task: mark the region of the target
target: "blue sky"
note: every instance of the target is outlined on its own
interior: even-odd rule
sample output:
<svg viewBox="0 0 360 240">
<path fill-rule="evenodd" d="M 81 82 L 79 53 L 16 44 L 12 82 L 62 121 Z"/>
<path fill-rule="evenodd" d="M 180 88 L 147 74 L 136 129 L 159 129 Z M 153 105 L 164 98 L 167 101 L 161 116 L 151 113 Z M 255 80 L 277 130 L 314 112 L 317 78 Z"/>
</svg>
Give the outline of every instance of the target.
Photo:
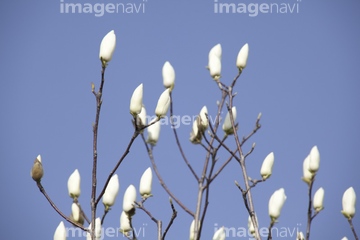
<svg viewBox="0 0 360 240">
<path fill-rule="evenodd" d="M 67 194 L 67 179 L 74 169 L 78 168 L 82 178 L 81 205 L 90 214 L 89 202 L 91 181 L 92 151 L 92 125 L 95 115 L 95 100 L 91 92 L 91 83 L 99 84 L 101 67 L 98 55 L 101 38 L 112 29 L 117 34 L 117 44 L 113 59 L 107 68 L 99 137 L 99 186 L 103 183 L 112 167 L 122 154 L 132 134 L 131 116 L 128 109 L 132 92 L 140 83 L 144 83 L 144 102 L 149 115 L 153 112 L 159 95 L 163 91 L 161 69 L 165 61 L 170 61 L 176 72 L 176 84 L 173 94 L 174 114 L 180 116 L 197 114 L 205 104 L 211 116 L 216 114 L 216 102 L 221 95 L 206 69 L 208 52 L 217 42 L 222 44 L 222 81 L 229 83 L 237 73 L 235 62 L 239 49 L 247 42 L 250 47 L 248 64 L 236 86 L 237 95 L 234 103 L 238 108 L 239 135 L 245 135 L 251 131 L 258 113 L 262 112 L 262 128 L 244 148 L 249 149 L 253 141 L 257 147 L 248 160 L 248 172 L 254 178 L 258 178 L 262 160 L 271 150 L 276 154 L 272 178 L 253 189 L 256 211 L 261 227 L 268 227 L 269 221 L 267 206 L 271 194 L 281 187 L 285 188 L 287 199 L 276 227 L 284 234 L 274 235 L 274 239 L 296 239 L 292 234 L 297 229 L 306 231 L 307 185 L 301 181 L 303 161 L 314 144 L 318 146 L 321 156 L 321 164 L 313 190 L 323 187 L 325 191 L 324 210 L 313 220 L 312 239 L 340 239 L 344 236 L 353 239 L 348 223 L 340 213 L 342 193 L 351 185 L 360 196 L 359 158 L 360 154 L 359 68 L 360 56 L 359 1 L 315 1 L 275 0 L 270 3 L 287 4 L 288 13 L 267 12 L 248 13 L 213 13 L 217 3 L 258 4 L 271 2 L 253 0 L 233 1 L 141 1 L 137 0 L 87 1 L 93 7 L 97 4 L 131 4 L 141 8 L 140 13 L 104 12 L 103 16 L 97 16 L 93 13 L 61 13 L 61 3 L 86 3 L 82 1 L 28 1 L 1 1 L 0 6 L 1 45 L 2 61 L 0 68 L 2 91 L 0 95 L 1 119 L 1 146 L 2 166 L 0 172 L 2 198 L 0 208 L 3 217 L 2 236 L 7 239 L 52 239 L 54 230 L 62 219 L 50 206 L 29 175 L 34 158 L 41 153 L 45 172 L 42 183 L 53 200 L 65 214 L 70 214 L 71 199 Z M 211 239 L 215 227 L 224 226 L 238 230 L 247 228 L 247 216 L 240 193 L 233 183 L 242 179 L 239 165 L 233 161 L 214 183 L 210 198 L 210 207 L 203 229 L 202 239 Z M 163 125 L 159 142 L 153 152 L 159 169 L 172 191 L 191 209 L 195 210 L 196 182 L 181 159 L 170 126 Z M 117 172 L 120 180 L 120 190 L 117 202 L 107 217 L 104 228 L 118 228 L 123 194 L 130 183 L 138 187 L 140 176 L 150 164 L 141 139 L 137 139 L 130 153 Z M 153 197 L 146 202 L 147 208 L 166 224 L 171 215 L 167 194 L 154 178 Z M 192 125 L 182 124 L 178 130 L 185 152 L 196 170 L 200 171 L 205 154 L 201 147 L 192 145 L 188 140 Z M 191 218 L 176 205 L 179 213 L 167 239 L 188 239 Z M 142 212 L 138 211 L 133 223 L 142 233 L 140 239 L 155 239 L 155 224 Z M 359 235 L 360 221 L 356 215 L 353 221 Z M 222 150 L 220 161 L 229 156 Z M 103 213 L 100 205 L 98 215 Z M 296 10 L 289 12 L 294 5 Z"/>
</svg>

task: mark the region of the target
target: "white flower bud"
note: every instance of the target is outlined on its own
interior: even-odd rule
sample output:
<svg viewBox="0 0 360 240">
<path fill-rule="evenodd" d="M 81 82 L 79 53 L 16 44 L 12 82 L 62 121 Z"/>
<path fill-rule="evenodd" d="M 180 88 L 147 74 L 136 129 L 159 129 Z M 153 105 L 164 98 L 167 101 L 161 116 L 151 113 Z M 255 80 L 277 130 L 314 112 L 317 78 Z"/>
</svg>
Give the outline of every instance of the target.
<svg viewBox="0 0 360 240">
<path fill-rule="evenodd" d="M 208 111 L 206 106 L 204 106 L 201 110 L 199 115 L 200 117 L 201 123 L 200 121 L 201 125 L 201 126 L 204 131 L 208 128 L 209 122 L 208 118 L 207 114 L 208 116 Z"/>
<path fill-rule="evenodd" d="M 254 236 L 255 236 L 255 230 L 254 226 L 252 222 L 251 216 L 249 214 L 248 221 L 248 228 L 250 233 Z M 256 213 L 255 216 L 256 220 L 258 223 L 258 219 Z"/>
<path fill-rule="evenodd" d="M 314 195 L 313 206 L 316 212 L 317 212 L 321 211 L 324 207 L 323 206 L 324 194 L 324 190 L 322 187 L 320 188 L 316 191 Z"/>
<path fill-rule="evenodd" d="M 263 162 L 260 172 L 262 177 L 264 180 L 270 177 L 272 173 L 272 170 L 274 162 L 274 154 L 272 151 L 271 153 L 267 155 Z"/>
<path fill-rule="evenodd" d="M 127 213 L 130 217 L 131 216 L 135 214 L 135 210 L 134 203 L 136 201 L 136 197 L 137 193 L 136 194 L 136 189 L 133 185 L 129 185 L 129 186 L 126 190 L 124 194 L 123 201 L 123 211 Z"/>
<path fill-rule="evenodd" d="M 116 36 L 113 29 L 110 32 L 105 35 L 101 42 L 100 47 L 99 57 L 103 64 L 110 61 L 112 58 L 113 53 L 115 49 L 116 43 Z"/>
<path fill-rule="evenodd" d="M 209 69 L 211 77 L 215 80 L 219 80 L 221 76 L 221 59 L 220 59 L 214 55 L 211 55 L 209 61 Z"/>
<path fill-rule="evenodd" d="M 84 221 L 83 214 L 82 216 L 81 211 L 78 205 L 79 204 L 73 203 L 72 204 L 71 208 L 72 212 L 70 218 L 74 221 L 80 224 L 81 225 L 83 225 Z"/>
<path fill-rule="evenodd" d="M 311 150 L 309 155 L 310 157 L 309 164 L 309 168 L 308 170 L 312 173 L 316 173 L 318 171 L 320 162 L 320 155 L 317 146 L 314 146 Z"/>
<path fill-rule="evenodd" d="M 304 234 L 301 232 L 297 232 L 297 236 L 296 240 L 305 240 Z"/>
<path fill-rule="evenodd" d="M 160 133 L 160 121 L 158 121 L 148 127 L 147 129 L 148 133 L 147 142 L 148 143 L 154 146 L 158 142 Z M 150 124 L 157 120 L 155 117 L 149 124 Z"/>
<path fill-rule="evenodd" d="M 226 133 L 224 134 L 230 135 L 234 133 L 229 112 L 227 112 L 224 122 L 222 127 L 224 132 Z M 232 113 L 235 126 L 236 125 L 236 121 L 237 113 L 236 108 L 234 105 L 232 108 Z"/>
<path fill-rule="evenodd" d="M 101 238 L 101 228 L 102 228 L 101 224 L 101 220 L 99 217 L 95 219 L 95 238 L 96 240 L 100 240 Z M 92 238 L 91 239 L 91 235 L 88 231 L 87 236 L 87 240 L 91 240 Z M 89 229 L 91 229 L 91 222 L 88 228 Z"/>
<path fill-rule="evenodd" d="M 269 215 L 272 221 L 276 221 L 276 219 L 280 216 L 281 210 L 284 204 L 287 197 L 286 198 L 285 192 L 283 188 L 279 188 L 281 189 L 275 191 L 272 195 L 269 201 Z"/>
<path fill-rule="evenodd" d="M 140 195 L 145 199 L 153 195 L 151 194 L 152 186 L 152 171 L 150 167 L 144 171 L 144 172 L 140 180 L 140 184 L 139 189 Z"/>
<path fill-rule="evenodd" d="M 192 130 L 190 134 L 190 138 L 189 140 L 194 144 L 198 144 L 200 143 L 202 138 L 202 134 L 203 132 L 199 128 L 200 124 L 199 122 L 201 121 L 198 115 L 192 125 Z"/>
<path fill-rule="evenodd" d="M 81 180 L 80 175 L 78 169 L 76 169 L 70 176 L 68 180 L 68 189 L 69 195 L 70 197 L 75 199 L 79 197 L 81 192 L 80 186 Z"/>
<path fill-rule="evenodd" d="M 119 182 L 118 175 L 116 174 L 114 174 L 111 178 L 106 188 L 105 192 L 103 196 L 103 203 L 105 207 L 106 210 L 110 209 L 108 208 L 114 205 L 116 198 L 118 194 L 119 188 Z"/>
<path fill-rule="evenodd" d="M 53 240 L 66 240 L 67 238 L 66 228 L 65 227 L 63 221 L 61 221 L 56 229 L 54 233 Z"/>
<path fill-rule="evenodd" d="M 310 155 L 309 155 L 304 159 L 303 164 L 303 175 L 302 180 L 307 183 L 310 184 L 313 179 L 314 175 L 314 174 L 309 171 Z"/>
<path fill-rule="evenodd" d="M 160 96 L 158 100 L 158 102 L 155 111 L 156 116 L 161 118 L 165 116 L 166 115 L 169 108 L 171 99 L 170 96 L 170 89 L 166 89 Z"/>
<path fill-rule="evenodd" d="M 241 70 L 242 70 L 246 67 L 248 56 L 249 51 L 249 47 L 247 43 L 240 49 L 240 50 L 237 57 L 236 66 Z"/>
<path fill-rule="evenodd" d="M 213 238 L 213 240 L 225 240 L 226 236 L 225 233 L 224 226 L 220 228 L 214 233 Z"/>
<path fill-rule="evenodd" d="M 220 59 L 221 61 L 222 55 L 222 49 L 221 44 L 218 44 L 214 46 L 209 52 L 208 58 L 210 62 L 211 55 L 212 56 L 214 56 Z"/>
<path fill-rule="evenodd" d="M 136 121 L 137 121 L 137 125 L 138 127 L 142 127 L 146 126 L 147 123 L 146 118 L 147 117 L 146 112 L 145 106 L 143 105 L 140 112 L 137 116 Z"/>
<path fill-rule="evenodd" d="M 175 81 L 175 71 L 171 64 L 170 64 L 167 60 L 163 66 L 162 70 L 163 84 L 165 88 L 170 88 L 171 91 L 174 87 Z"/>
<path fill-rule="evenodd" d="M 190 240 L 195 240 L 195 220 L 193 220 L 190 226 Z M 197 227 L 199 230 L 200 226 L 200 222 L 198 222 Z"/>
<path fill-rule="evenodd" d="M 130 225 L 130 221 L 128 216 L 123 210 L 120 217 L 120 232 L 121 232 L 126 235 L 128 235 L 128 234 L 132 229 Z"/>
<path fill-rule="evenodd" d="M 215 79 L 213 80 L 217 80 L 220 78 L 221 72 L 221 65 L 222 51 L 221 44 L 217 44 L 209 51 L 208 60 L 208 68 L 210 71 L 210 75 Z"/>
<path fill-rule="evenodd" d="M 346 237 L 344 237 L 340 240 L 348 240 L 348 238 Z"/>
<path fill-rule="evenodd" d="M 141 111 L 143 104 L 142 105 L 143 97 L 143 84 L 140 84 L 134 91 L 131 98 L 130 105 L 130 112 L 133 116 L 137 116 Z"/>
<path fill-rule="evenodd" d="M 41 160 L 41 155 L 38 155 L 36 159 L 34 161 L 32 169 L 30 173 L 30 175 L 33 179 L 34 181 L 39 182 L 40 182 L 44 174 L 44 172 Z"/>
<path fill-rule="evenodd" d="M 341 212 L 347 219 L 352 219 L 354 216 L 356 211 L 355 207 L 356 203 L 356 194 L 353 187 L 350 187 L 344 192 L 342 200 L 342 208 L 343 208 Z"/>
</svg>

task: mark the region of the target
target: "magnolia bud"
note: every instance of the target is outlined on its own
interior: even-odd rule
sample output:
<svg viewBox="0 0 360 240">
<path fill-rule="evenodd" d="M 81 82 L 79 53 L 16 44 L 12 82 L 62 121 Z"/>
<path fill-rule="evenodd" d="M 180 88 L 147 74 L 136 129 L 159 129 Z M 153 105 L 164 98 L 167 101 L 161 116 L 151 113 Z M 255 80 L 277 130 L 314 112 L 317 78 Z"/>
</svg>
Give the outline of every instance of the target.
<svg viewBox="0 0 360 240">
<path fill-rule="evenodd" d="M 274 154 L 272 151 L 271 153 L 267 155 L 263 162 L 260 172 L 263 179 L 264 180 L 270 177 L 272 173 L 272 170 L 274 162 Z"/>
<path fill-rule="evenodd" d="M 200 123 L 201 128 L 205 131 L 208 127 L 209 123 L 208 115 L 208 111 L 206 106 L 204 106 L 201 110 L 199 115 L 200 117 L 200 121 L 201 125 Z"/>
<path fill-rule="evenodd" d="M 103 196 L 103 203 L 105 207 L 105 210 L 109 210 L 110 207 L 114 205 L 119 189 L 119 182 L 118 175 L 116 174 L 114 174 L 111 178 L 106 188 L 105 192 Z"/>
<path fill-rule="evenodd" d="M 175 71 L 171 64 L 170 64 L 167 60 L 163 66 L 162 70 L 163 84 L 165 88 L 170 88 L 171 91 L 174 87 L 175 79 Z"/>
<path fill-rule="evenodd" d="M 56 229 L 54 233 L 53 240 L 66 240 L 67 238 L 66 228 L 65 227 L 63 221 L 61 221 Z"/>
<path fill-rule="evenodd" d="M 199 130 L 200 122 L 201 121 L 200 119 L 198 115 L 193 123 L 192 130 L 190 134 L 190 138 L 189 140 L 194 144 L 199 144 L 201 141 L 202 137 L 202 133 L 203 133 L 200 128 Z"/>
<path fill-rule="evenodd" d="M 131 98 L 130 105 L 130 112 L 134 117 L 138 115 L 141 111 L 143 104 L 142 105 L 143 97 L 143 84 L 140 84 L 134 91 Z"/>
<path fill-rule="evenodd" d="M 190 226 L 190 240 L 195 240 L 195 220 L 193 220 Z M 198 230 L 200 227 L 200 222 L 198 222 L 197 227 Z"/>
<path fill-rule="evenodd" d="M 254 236 L 255 236 L 255 230 L 252 220 L 251 216 L 249 216 L 248 219 L 248 228 L 250 233 Z M 258 222 L 257 215 L 255 214 L 256 221 Z"/>
<path fill-rule="evenodd" d="M 343 208 L 341 212 L 347 219 L 352 219 L 354 216 L 356 211 L 355 207 L 356 201 L 356 194 L 353 187 L 350 187 L 344 192 L 342 200 L 342 206 Z"/>
<path fill-rule="evenodd" d="M 226 115 L 222 128 L 226 135 L 230 135 L 234 133 L 233 128 L 231 121 L 229 111 Z M 236 108 L 234 105 L 232 108 L 232 113 L 235 126 L 236 124 L 236 119 L 237 113 Z"/>
<path fill-rule="evenodd" d="M 141 128 L 145 126 L 146 126 L 147 123 L 146 118 L 147 117 L 146 114 L 146 110 L 144 106 L 145 105 L 143 105 L 140 112 L 137 116 L 136 120 L 136 122 L 137 120 L 136 125 Z"/>
<path fill-rule="evenodd" d="M 129 218 L 127 214 L 123 211 L 122 212 L 120 218 L 120 232 L 121 232 L 125 235 L 127 236 L 128 234 L 132 229 L 131 227 Z"/>
<path fill-rule="evenodd" d="M 213 238 L 213 240 L 225 240 L 226 236 L 225 233 L 224 226 L 220 228 L 214 233 Z"/>
<path fill-rule="evenodd" d="M 159 138 L 160 132 L 160 121 L 156 121 L 158 120 L 155 118 L 148 124 L 150 125 L 147 129 L 148 133 L 147 142 L 148 143 L 154 146 L 157 142 Z M 156 122 L 154 124 L 150 124 L 154 122 L 155 120 Z"/>
<path fill-rule="evenodd" d="M 310 155 L 309 155 L 304 159 L 303 164 L 303 175 L 302 180 L 309 184 L 310 184 L 313 179 L 314 175 L 314 174 L 309 171 Z"/>
<path fill-rule="evenodd" d="M 171 98 L 170 97 L 170 89 L 166 89 L 160 96 L 158 100 L 158 102 L 155 111 L 156 116 L 161 118 L 165 116 L 167 113 L 168 109 L 170 105 Z"/>
<path fill-rule="evenodd" d="M 305 240 L 304 235 L 302 232 L 297 232 L 297 236 L 296 240 Z"/>
<path fill-rule="evenodd" d="M 287 197 L 286 198 L 285 192 L 283 188 L 279 188 L 281 189 L 275 191 L 272 195 L 269 201 L 269 215 L 272 221 L 274 222 L 280 216 L 281 210 L 284 204 Z"/>
<path fill-rule="evenodd" d="M 136 200 L 136 188 L 132 185 L 130 185 L 126 190 L 124 194 L 123 201 L 123 211 L 130 216 L 134 215 L 135 214 L 135 210 L 134 203 Z"/>
<path fill-rule="evenodd" d="M 38 155 L 36 159 L 35 158 L 34 163 L 31 171 L 30 174 L 34 181 L 39 182 L 40 182 L 42 177 L 43 177 L 44 173 L 44 171 L 42 165 L 41 159 L 41 155 Z"/>
<path fill-rule="evenodd" d="M 220 44 L 216 44 L 209 52 L 208 59 L 208 68 L 210 71 L 210 75 L 215 79 L 213 80 L 217 80 L 220 78 L 221 72 L 221 63 L 222 53 L 222 49 Z"/>
<path fill-rule="evenodd" d="M 240 50 L 237 57 L 236 66 L 241 70 L 242 70 L 246 67 L 248 56 L 249 51 L 249 47 L 247 43 L 240 49 Z"/>
<path fill-rule="evenodd" d="M 309 156 L 310 156 L 309 165 L 309 171 L 314 174 L 318 171 L 320 162 L 320 155 L 317 146 L 314 146 L 311 150 Z"/>
<path fill-rule="evenodd" d="M 71 209 L 72 211 L 70 218 L 71 219 L 76 222 L 80 224 L 81 225 L 83 225 L 84 221 L 83 214 L 82 216 L 81 210 L 77 203 L 72 203 Z"/>
<path fill-rule="evenodd" d="M 348 238 L 346 237 L 344 237 L 340 240 L 348 240 Z"/>
<path fill-rule="evenodd" d="M 221 44 L 218 44 L 214 46 L 209 52 L 209 61 L 212 55 L 213 57 L 213 55 L 220 59 L 221 61 L 222 55 L 222 49 Z"/>
<path fill-rule="evenodd" d="M 99 57 L 102 62 L 104 65 L 112 59 L 112 56 L 115 49 L 116 43 L 116 37 L 113 29 L 110 32 L 105 35 L 101 42 L 100 47 Z"/>
<path fill-rule="evenodd" d="M 216 81 L 220 79 L 221 75 L 221 59 L 220 59 L 214 55 L 211 55 L 209 61 L 209 69 L 211 77 Z"/>
<path fill-rule="evenodd" d="M 101 220 L 99 217 L 95 219 L 95 240 L 100 240 L 101 238 L 101 228 L 102 228 L 101 224 Z M 87 240 L 91 240 L 92 238 L 91 239 L 91 235 L 88 231 L 87 236 Z M 88 228 L 89 229 L 91 229 L 91 222 Z"/>
<path fill-rule="evenodd" d="M 324 194 L 324 190 L 322 187 L 320 188 L 316 191 L 314 195 L 313 206 L 316 212 L 317 212 L 321 211 L 324 207 L 323 206 Z"/>
<path fill-rule="evenodd" d="M 140 195 L 145 199 L 153 195 L 151 194 L 152 186 L 152 171 L 150 167 L 144 171 L 144 172 L 140 180 L 140 184 L 139 189 Z"/>
<path fill-rule="evenodd" d="M 81 180 L 80 175 L 78 169 L 76 169 L 70 176 L 68 180 L 68 191 L 71 198 L 77 199 L 80 195 L 81 192 L 80 185 Z"/>
</svg>

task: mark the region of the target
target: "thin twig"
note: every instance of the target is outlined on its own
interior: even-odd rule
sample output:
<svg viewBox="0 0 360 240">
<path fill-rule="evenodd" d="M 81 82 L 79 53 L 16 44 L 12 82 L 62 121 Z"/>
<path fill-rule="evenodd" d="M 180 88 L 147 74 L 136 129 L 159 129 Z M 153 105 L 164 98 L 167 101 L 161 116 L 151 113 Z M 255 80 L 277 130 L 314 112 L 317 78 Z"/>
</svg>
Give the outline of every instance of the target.
<svg viewBox="0 0 360 240">
<path fill-rule="evenodd" d="M 351 229 L 356 240 L 360 240 L 359 239 L 356 232 L 352 222 L 352 218 L 349 218 L 348 221 Z"/>
<path fill-rule="evenodd" d="M 191 216 L 194 217 L 194 213 L 187 208 L 169 189 L 163 180 L 158 170 L 151 150 L 146 142 L 145 138 L 143 134 L 141 134 L 141 136 L 145 145 L 149 157 L 152 164 L 152 166 L 159 180 L 161 185 L 168 194 L 178 203 L 181 208 Z"/>
<path fill-rule="evenodd" d="M 42 194 L 44 195 L 47 200 L 56 212 L 61 216 L 68 222 L 78 227 L 84 231 L 89 232 L 89 229 L 88 229 L 84 227 L 78 223 L 74 221 L 73 221 L 63 213 L 62 213 L 51 199 L 46 192 L 44 188 L 40 182 L 37 182 L 37 186 Z"/>
<path fill-rule="evenodd" d="M 140 209 L 146 213 L 150 218 L 151 220 L 157 224 L 158 220 L 149 212 L 151 211 L 149 211 L 144 207 L 142 203 L 135 202 L 136 207 Z"/>
<path fill-rule="evenodd" d="M 144 203 L 146 199 L 144 199 L 140 202 L 135 202 L 136 207 L 142 210 L 143 211 L 149 216 L 152 221 L 154 221 L 157 226 L 158 234 L 158 240 L 162 240 L 162 221 L 155 218 L 151 213 L 151 212 L 146 209 L 143 204 Z"/>
<path fill-rule="evenodd" d="M 132 217 L 130 216 L 128 216 L 129 220 L 130 227 L 132 230 L 132 240 L 137 240 L 136 233 L 132 225 Z"/>
<path fill-rule="evenodd" d="M 96 199 L 97 174 L 97 155 L 98 157 L 97 148 L 97 143 L 98 129 L 100 117 L 100 113 L 102 104 L 102 96 L 103 88 L 105 80 L 104 76 L 106 68 L 106 63 L 103 62 L 102 66 L 101 77 L 101 81 L 99 89 L 97 93 L 95 91 L 93 86 L 92 91 L 96 99 L 96 112 L 95 121 L 93 125 L 93 158 L 92 179 L 91 204 L 91 239 L 95 239 L 95 226 L 96 210 L 97 206 Z"/>
<path fill-rule="evenodd" d="M 271 230 L 273 227 L 275 223 L 275 221 L 271 220 L 271 221 L 270 225 L 268 229 L 269 234 L 267 239 L 270 240 L 272 240 L 272 234 Z"/>
<path fill-rule="evenodd" d="M 232 156 L 233 157 L 239 162 L 240 162 L 240 159 L 237 155 L 236 157 L 236 152 L 237 154 L 238 150 L 237 148 L 235 152 L 234 152 L 230 149 L 228 148 L 230 147 L 226 147 L 228 146 L 224 144 L 224 140 L 227 138 L 227 134 L 223 139 L 223 140 L 220 140 L 218 136 L 216 134 L 213 128 L 210 125 L 211 132 L 212 130 L 213 138 L 216 139 L 219 143 L 219 145 L 225 148 Z"/>
<path fill-rule="evenodd" d="M 104 221 L 104 220 L 106 216 L 109 211 L 108 209 L 104 209 L 104 213 L 101 219 L 101 225 L 103 225 Z"/>
<path fill-rule="evenodd" d="M 105 192 L 106 188 L 109 183 L 111 178 L 114 174 L 122 162 L 128 154 L 129 153 L 131 148 L 134 141 L 138 136 L 139 135 L 139 131 L 136 131 L 135 129 L 135 131 L 128 144 L 128 145 L 123 154 L 120 158 L 117 163 L 113 169 L 110 173 L 103 187 L 103 188 L 96 201 L 96 204 L 98 204 L 102 197 Z"/>
<path fill-rule="evenodd" d="M 176 141 L 176 143 L 178 147 L 182 157 L 185 163 L 188 167 L 191 172 L 197 181 L 199 181 L 199 177 L 198 176 L 194 170 L 186 157 L 186 156 L 182 148 L 177 132 L 176 128 L 173 121 L 173 103 L 172 92 L 170 92 L 170 96 L 171 100 L 170 105 L 170 119 L 172 127 Z"/>
<path fill-rule="evenodd" d="M 240 156 L 240 167 L 241 167 L 245 185 L 247 190 L 246 194 L 246 198 L 248 202 L 249 207 L 248 211 L 252 221 L 254 227 L 255 235 L 256 240 L 260 240 L 260 238 L 257 220 L 255 216 L 254 206 L 253 202 L 250 188 L 248 180 L 248 177 L 245 164 L 245 160 L 238 134 L 237 133 L 237 129 L 236 125 L 234 121 L 234 117 L 232 112 L 233 100 L 233 87 L 240 76 L 242 71 L 239 69 L 238 75 L 235 78 L 228 90 L 229 92 L 229 102 L 228 109 L 230 118 L 233 128 L 234 137 Z"/>
<path fill-rule="evenodd" d="M 206 155 L 203 169 L 201 177 L 198 182 L 198 194 L 196 211 L 194 219 L 195 220 L 194 225 L 194 239 L 199 240 L 200 238 L 203 225 L 203 222 L 205 218 L 205 215 L 204 215 L 200 217 L 201 204 L 203 200 L 203 192 L 206 188 L 206 195 L 210 194 L 208 190 L 210 182 L 204 185 L 204 181 L 207 177 L 206 174 L 209 162 L 210 157 L 214 157 L 211 152 L 210 146 L 212 146 L 215 140 L 213 135 L 209 143 L 209 148 Z M 222 94 L 221 101 L 218 105 L 218 109 L 216 117 L 216 119 L 213 130 L 216 133 L 219 126 L 221 113 L 227 94 L 226 90 L 222 87 L 222 83 L 218 81 L 218 85 L 221 90 Z M 208 203 L 206 200 L 203 213 L 206 213 L 206 210 Z M 201 219 L 200 221 L 199 223 L 199 219 Z"/>
<path fill-rule="evenodd" d="M 310 239 L 310 235 L 311 223 L 313 218 L 312 217 L 312 192 L 313 184 L 315 180 L 315 178 L 314 177 L 308 185 L 308 204 L 307 221 L 306 238 L 306 240 L 308 240 Z"/>
<path fill-rule="evenodd" d="M 251 133 L 244 137 L 243 138 L 240 144 L 241 146 L 256 133 L 261 127 L 260 121 L 261 117 L 261 113 L 260 113 L 257 118 L 256 123 L 255 121 L 255 126 Z"/>
<path fill-rule="evenodd" d="M 171 197 L 170 199 L 170 204 L 172 211 L 173 212 L 170 220 L 163 234 L 162 240 L 165 240 L 166 235 L 174 221 L 177 216 L 177 212 L 174 206 Z"/>
</svg>

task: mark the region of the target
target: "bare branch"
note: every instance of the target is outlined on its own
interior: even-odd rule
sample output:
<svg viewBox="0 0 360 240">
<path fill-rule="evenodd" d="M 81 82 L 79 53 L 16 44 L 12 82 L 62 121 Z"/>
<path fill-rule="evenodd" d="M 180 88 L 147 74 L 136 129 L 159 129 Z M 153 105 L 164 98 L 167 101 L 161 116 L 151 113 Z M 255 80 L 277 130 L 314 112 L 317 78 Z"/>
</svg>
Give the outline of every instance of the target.
<svg viewBox="0 0 360 240">
<path fill-rule="evenodd" d="M 180 141 L 178 137 L 177 131 L 173 121 L 173 105 L 172 92 L 170 92 L 170 96 L 171 100 L 170 105 L 170 119 L 172 127 L 176 141 L 176 143 L 178 147 L 182 157 L 184 161 L 188 167 L 191 172 L 194 176 L 197 181 L 199 181 L 199 177 L 198 176 L 187 159 L 185 154 L 182 148 Z"/>
<path fill-rule="evenodd" d="M 267 239 L 270 240 L 272 240 L 272 235 L 271 230 L 273 227 L 275 223 L 275 221 L 271 220 L 270 227 L 269 225 L 268 230 L 269 234 Z"/>
<path fill-rule="evenodd" d="M 161 185 L 168 194 L 178 203 L 181 208 L 191 216 L 194 217 L 194 213 L 187 208 L 169 189 L 163 180 L 158 170 L 153 156 L 152 151 L 147 144 L 143 134 L 141 136 L 145 145 L 149 157 L 152 164 L 152 166 L 159 180 Z"/>
<path fill-rule="evenodd" d="M 245 160 L 238 134 L 237 133 L 237 129 L 236 125 L 234 121 L 234 117 L 231 109 L 233 105 L 233 87 L 241 74 L 240 68 L 238 74 L 235 78 L 232 83 L 231 87 L 228 88 L 229 94 L 229 105 L 227 106 L 231 122 L 233 127 L 234 137 L 240 156 L 240 165 L 242 172 L 247 192 L 246 193 L 246 198 L 244 198 L 244 201 L 248 202 L 248 207 L 249 207 L 248 211 L 252 221 L 254 227 L 255 235 L 255 239 L 260 240 L 260 238 L 257 220 L 255 216 L 254 205 L 252 199 L 251 191 L 249 186 L 248 177 L 245 164 Z"/>
<path fill-rule="evenodd" d="M 177 212 L 174 206 L 171 197 L 170 200 L 170 205 L 173 213 L 169 222 L 164 232 L 163 237 L 162 239 L 165 240 L 166 235 L 167 233 L 174 221 L 177 216 Z"/>
<path fill-rule="evenodd" d="M 315 180 L 315 176 L 308 185 L 308 204 L 307 221 L 306 238 L 306 240 L 308 240 L 310 237 L 310 233 L 312 218 L 313 220 L 312 213 L 312 192 L 313 184 Z"/>
<path fill-rule="evenodd" d="M 349 217 L 348 221 L 351 229 L 356 240 L 360 240 L 359 239 L 356 232 L 352 222 L 352 219 L 350 218 Z"/>
<path fill-rule="evenodd" d="M 138 137 L 139 133 L 140 132 L 136 131 L 133 134 L 133 135 L 128 144 L 128 145 L 123 154 L 120 158 L 117 163 L 113 169 L 110 173 L 103 187 L 103 188 L 96 201 L 96 204 L 98 204 L 102 197 L 105 192 L 107 186 L 110 181 L 111 178 L 114 174 L 122 162 L 128 154 L 129 153 L 133 143 L 136 138 Z"/>
<path fill-rule="evenodd" d="M 89 232 L 89 229 L 86 228 L 78 223 L 74 221 L 73 221 L 62 212 L 61 212 L 55 204 L 51 199 L 46 192 L 44 188 L 40 182 L 37 182 L 37 185 L 40 191 L 45 197 L 50 204 L 56 212 L 68 222 L 81 229 L 84 231 Z"/>
<path fill-rule="evenodd" d="M 255 123 L 255 126 L 251 133 L 246 136 L 247 137 L 243 137 L 241 144 L 240 143 L 241 146 L 256 133 L 261 127 L 260 121 L 261 117 L 261 113 L 260 112 Z"/>
<path fill-rule="evenodd" d="M 92 93 L 94 94 L 96 101 L 96 110 L 95 121 L 93 125 L 93 161 L 92 174 L 91 207 L 91 239 L 95 239 L 95 226 L 96 210 L 97 206 L 96 199 L 97 174 L 97 155 L 98 157 L 97 148 L 97 144 L 98 128 L 99 124 L 101 107 L 102 103 L 102 96 L 103 88 L 105 80 L 104 76 L 106 68 L 106 64 L 103 63 L 102 66 L 101 77 L 101 81 L 99 89 L 97 93 L 95 93 L 95 88 L 93 84 L 92 85 Z"/>
</svg>

